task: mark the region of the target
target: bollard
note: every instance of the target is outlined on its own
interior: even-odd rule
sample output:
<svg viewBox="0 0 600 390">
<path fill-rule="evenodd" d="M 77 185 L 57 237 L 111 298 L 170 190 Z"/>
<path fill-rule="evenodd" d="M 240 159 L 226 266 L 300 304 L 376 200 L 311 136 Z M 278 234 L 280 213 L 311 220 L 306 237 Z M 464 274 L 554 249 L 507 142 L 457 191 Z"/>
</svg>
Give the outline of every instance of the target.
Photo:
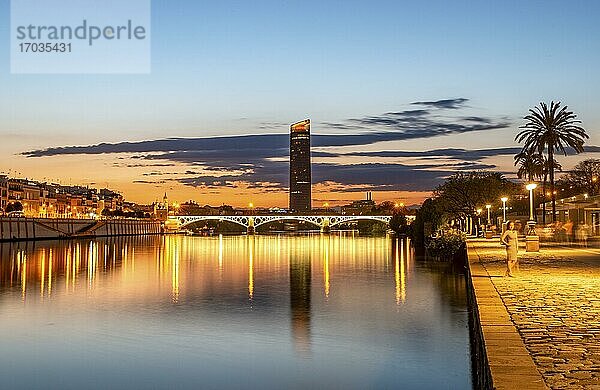
<svg viewBox="0 0 600 390">
<path fill-rule="evenodd" d="M 539 252 L 540 246 L 539 240 L 539 236 L 537 235 L 530 235 L 526 236 L 526 252 Z"/>
</svg>

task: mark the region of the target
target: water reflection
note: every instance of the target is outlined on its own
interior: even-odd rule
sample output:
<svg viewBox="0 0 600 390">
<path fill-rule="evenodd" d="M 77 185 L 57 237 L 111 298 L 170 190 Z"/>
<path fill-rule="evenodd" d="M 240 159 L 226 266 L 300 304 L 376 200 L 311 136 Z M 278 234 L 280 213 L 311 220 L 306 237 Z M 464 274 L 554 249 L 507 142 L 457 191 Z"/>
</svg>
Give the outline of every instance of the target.
<svg viewBox="0 0 600 390">
<path fill-rule="evenodd" d="M 104 388 L 121 384 L 118 373 L 123 370 L 123 377 L 152 377 L 156 387 L 166 387 L 190 378 L 188 389 L 204 381 L 217 387 L 286 387 L 291 379 L 301 387 L 392 387 L 400 383 L 432 388 L 445 387 L 464 388 L 470 385 L 465 279 L 440 265 L 417 261 L 409 241 L 380 238 L 361 238 L 334 234 L 295 237 L 283 236 L 244 236 L 204 238 L 179 236 L 0 244 L 0 305 L 5 316 L 0 331 L 11 336 L 0 340 L 0 377 L 10 377 L 7 388 L 32 387 L 27 375 L 4 370 L 1 359 L 11 359 L 11 365 L 27 367 L 31 359 L 45 359 L 36 375 L 66 374 L 66 367 L 81 362 L 78 387 L 87 387 L 90 374 L 116 373 L 113 379 L 102 377 Z M 421 368 L 426 365 L 437 373 L 454 372 L 453 377 L 430 375 L 424 379 Z M 63 340 L 66 329 L 72 336 L 66 348 L 50 340 Z M 79 342 L 85 348 L 78 355 L 73 352 Z M 252 367 L 248 372 L 238 367 Z"/>
<path fill-rule="evenodd" d="M 329 297 L 330 289 L 330 279 L 329 262 L 330 240 L 329 235 L 325 235 L 322 241 L 323 265 L 324 269 L 323 274 L 324 272 L 324 293 L 326 297 Z"/>
<path fill-rule="evenodd" d="M 249 300 L 252 301 L 254 293 L 254 258 L 255 244 L 254 239 L 256 238 L 252 235 L 248 237 L 248 290 Z"/>
<path fill-rule="evenodd" d="M 411 246 L 410 239 L 398 239 L 392 241 L 391 245 L 392 251 L 392 257 L 394 261 L 395 296 L 397 305 L 405 304 L 407 297 L 407 278 L 410 273 L 411 265 L 414 259 L 414 250 Z"/>
<path fill-rule="evenodd" d="M 312 269 L 310 256 L 292 255 L 289 265 L 290 283 L 290 294 L 291 314 L 292 332 L 295 344 L 298 350 L 303 353 L 308 353 L 310 350 L 311 340 L 310 336 L 311 310 L 311 283 Z"/>
</svg>

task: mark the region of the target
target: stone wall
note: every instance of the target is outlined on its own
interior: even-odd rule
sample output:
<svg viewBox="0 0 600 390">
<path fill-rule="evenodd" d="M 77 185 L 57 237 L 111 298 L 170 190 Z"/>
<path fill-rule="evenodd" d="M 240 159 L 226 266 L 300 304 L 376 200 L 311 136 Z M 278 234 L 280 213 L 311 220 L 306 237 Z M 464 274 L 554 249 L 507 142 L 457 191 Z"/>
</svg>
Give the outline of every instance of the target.
<svg viewBox="0 0 600 390">
<path fill-rule="evenodd" d="M 54 239 L 88 237 L 101 237 L 116 236 L 162 234 L 163 228 L 160 221 L 140 219 L 111 219 L 105 220 L 83 219 L 54 219 L 32 218 L 20 218 L 0 217 L 0 241 L 21 241 L 47 239 Z"/>
<path fill-rule="evenodd" d="M 463 253 L 467 264 L 466 270 L 467 294 L 469 309 L 469 324 L 471 349 L 472 375 L 473 387 L 476 389 L 493 389 L 493 383 L 485 346 L 485 342 L 481 325 L 477 303 L 469 265 L 468 264 L 468 255 L 466 249 Z"/>
</svg>

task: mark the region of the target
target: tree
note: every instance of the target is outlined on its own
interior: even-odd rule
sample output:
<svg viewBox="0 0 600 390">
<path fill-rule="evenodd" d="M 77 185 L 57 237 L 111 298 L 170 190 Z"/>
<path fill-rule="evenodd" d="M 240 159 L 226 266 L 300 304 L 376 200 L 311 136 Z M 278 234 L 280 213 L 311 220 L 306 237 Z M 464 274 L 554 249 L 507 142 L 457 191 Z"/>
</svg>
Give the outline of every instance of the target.
<svg viewBox="0 0 600 390">
<path fill-rule="evenodd" d="M 540 154 L 530 150 L 525 150 L 515 155 L 514 160 L 515 160 L 514 164 L 519 166 L 517 173 L 518 178 L 523 179 L 524 177 L 527 181 L 532 182 L 537 178 L 541 178 L 543 175 L 545 161 L 543 156 Z"/>
<path fill-rule="evenodd" d="M 23 211 L 23 206 L 21 202 L 17 201 L 16 202 L 12 202 L 8 204 L 7 205 L 5 208 L 5 212 L 7 213 L 15 211 Z"/>
<path fill-rule="evenodd" d="M 443 208 L 438 198 L 431 198 L 426 200 L 425 200 L 421 207 L 416 211 L 416 219 L 411 225 L 411 235 L 416 245 L 421 246 L 424 244 L 425 237 L 433 233 L 442 225 L 444 218 Z"/>
<path fill-rule="evenodd" d="M 443 204 L 445 212 L 457 217 L 474 217 L 477 209 L 487 204 L 496 204 L 502 196 L 514 193 L 514 184 L 510 182 L 499 172 L 474 171 L 474 172 L 463 172 L 450 176 L 442 185 L 438 186 L 434 192 L 435 194 Z"/>
<path fill-rule="evenodd" d="M 393 231 L 398 235 L 405 236 L 410 234 L 410 226 L 407 219 L 405 215 L 401 213 L 395 213 L 392 217 L 389 223 L 389 228 Z"/>
<path fill-rule="evenodd" d="M 580 162 L 570 171 L 564 176 L 558 180 L 558 185 L 568 192 L 568 195 L 572 195 L 584 193 L 591 195 L 595 195 L 599 193 L 600 163 L 600 159 L 587 159 Z"/>
<path fill-rule="evenodd" d="M 395 206 L 394 202 L 389 201 L 385 201 L 380 204 L 373 207 L 371 210 L 370 214 L 374 215 L 389 214 L 395 213 Z"/>
<path fill-rule="evenodd" d="M 577 153 L 583 152 L 583 148 L 584 140 L 589 138 L 585 130 L 579 125 L 581 121 L 577 120 L 576 116 L 573 112 L 569 111 L 567 106 L 561 107 L 561 103 L 552 101 L 549 108 L 546 103 L 542 102 L 537 106 L 529 110 L 529 114 L 524 117 L 525 125 L 521 126 L 522 131 L 515 137 L 516 142 L 523 143 L 523 152 L 536 152 L 540 154 L 547 153 L 547 161 L 553 162 L 555 153 L 562 152 L 565 156 L 568 155 L 567 148 L 572 148 Z M 554 223 L 556 217 L 556 202 L 554 168 L 554 164 L 549 164 L 549 177 L 551 190 L 552 208 L 552 218 Z"/>
</svg>

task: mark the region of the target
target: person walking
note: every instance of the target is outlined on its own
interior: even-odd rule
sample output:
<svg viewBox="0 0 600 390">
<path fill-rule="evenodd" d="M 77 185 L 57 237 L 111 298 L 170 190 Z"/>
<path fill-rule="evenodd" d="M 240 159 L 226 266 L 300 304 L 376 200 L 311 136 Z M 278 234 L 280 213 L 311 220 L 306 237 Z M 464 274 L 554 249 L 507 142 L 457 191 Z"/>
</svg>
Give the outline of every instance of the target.
<svg viewBox="0 0 600 390">
<path fill-rule="evenodd" d="M 507 230 L 502 234 L 501 239 L 501 243 L 506 246 L 507 264 L 507 268 L 505 272 L 504 276 L 515 277 L 514 273 L 518 266 L 518 234 L 516 230 L 514 222 L 510 221 L 507 225 Z"/>
</svg>

